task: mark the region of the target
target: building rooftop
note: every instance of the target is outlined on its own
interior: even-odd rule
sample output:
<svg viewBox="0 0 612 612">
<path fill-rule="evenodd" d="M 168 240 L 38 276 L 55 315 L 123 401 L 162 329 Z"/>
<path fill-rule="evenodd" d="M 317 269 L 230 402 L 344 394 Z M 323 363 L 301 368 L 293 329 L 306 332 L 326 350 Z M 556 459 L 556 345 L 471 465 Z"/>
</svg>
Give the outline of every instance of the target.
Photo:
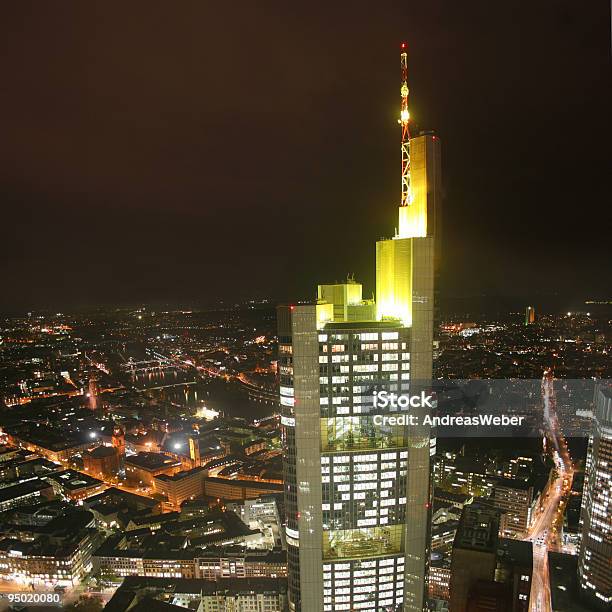
<svg viewBox="0 0 612 612">
<path fill-rule="evenodd" d="M 472 495 L 460 493 L 449 492 L 441 488 L 436 487 L 434 490 L 434 504 L 442 503 L 447 504 L 447 503 L 458 507 L 462 507 L 473 499 Z"/>
<path fill-rule="evenodd" d="M 150 597 L 146 597 L 139 601 L 136 605 L 129 607 L 130 612 L 181 612 L 185 610 L 184 606 L 179 606 L 172 604 Z"/>
<path fill-rule="evenodd" d="M 47 557 L 53 557 L 57 559 L 66 558 L 73 558 L 75 551 L 79 549 L 81 539 L 86 534 L 92 535 L 97 532 L 93 529 L 85 529 L 87 530 L 73 531 L 59 538 L 57 537 L 42 537 L 32 541 L 24 541 L 11 538 L 7 538 L 0 540 L 0 550 L 10 555 L 13 550 L 17 556 L 25 555 Z"/>
<path fill-rule="evenodd" d="M 361 332 L 367 329 L 396 329 L 405 327 L 399 319 L 395 320 L 390 320 L 354 321 L 329 322 L 325 324 L 324 329 L 326 331 L 341 330 L 349 330 L 354 329 Z"/>
<path fill-rule="evenodd" d="M 127 456 L 125 459 L 125 464 L 151 471 L 159 469 L 181 465 L 180 461 L 172 457 L 160 453 L 148 452 L 141 452 L 135 455 Z"/>
<path fill-rule="evenodd" d="M 49 428 L 33 427 L 24 428 L 20 426 L 9 432 L 12 436 L 18 439 L 29 442 L 47 450 L 55 452 L 63 451 L 68 449 L 82 446 L 86 443 L 84 435 L 82 439 L 72 433 L 66 432 L 60 432 Z"/>
<path fill-rule="evenodd" d="M 85 453 L 94 458 L 101 458 L 113 456 L 117 453 L 117 449 L 112 446 L 101 445 L 89 450 L 85 451 Z"/>
<path fill-rule="evenodd" d="M 578 557 L 568 554 L 549 552 L 548 557 L 552 609 L 556 612 L 588 612 L 592 609 L 578 599 L 577 583 L 577 565 Z"/>
<path fill-rule="evenodd" d="M 34 478 L 29 480 L 5 487 L 0 488 L 0 503 L 5 502 L 25 496 L 52 487 L 48 483 L 38 478 Z"/>
<path fill-rule="evenodd" d="M 262 482 L 254 480 L 242 479 L 231 479 L 212 477 L 206 477 L 206 482 L 220 484 L 224 484 L 228 486 L 242 487 L 249 488 L 267 490 L 278 490 L 279 492 L 283 491 L 283 485 L 281 484 L 270 482 Z"/>
<path fill-rule="evenodd" d="M 114 487 L 110 487 L 103 492 L 89 498 L 84 502 L 88 507 L 92 507 L 98 504 L 109 503 L 122 504 L 128 506 L 142 506 L 152 508 L 159 506 L 160 502 L 152 498 L 139 495 Z"/>
<path fill-rule="evenodd" d="M 83 473 L 68 469 L 46 476 L 47 480 L 52 480 L 57 483 L 63 488 L 69 491 L 77 491 L 81 489 L 85 489 L 98 486 L 103 484 L 103 481 Z"/>
<path fill-rule="evenodd" d="M 464 507 L 459 526 L 454 541 L 453 548 L 470 549 L 474 550 L 496 552 L 498 542 L 499 520 L 499 512 L 492 508 L 476 504 L 472 504 Z"/>
<path fill-rule="evenodd" d="M 532 542 L 503 538 L 499 538 L 497 554 L 499 559 L 521 567 L 532 568 L 533 564 L 533 547 Z"/>
<path fill-rule="evenodd" d="M 438 553 L 439 552 L 435 552 L 430 554 L 430 567 L 443 568 L 450 570 L 451 566 L 451 559 L 450 555 Z"/>
<path fill-rule="evenodd" d="M 505 488 L 524 491 L 528 491 L 530 488 L 534 487 L 534 481 L 527 481 L 519 479 L 515 479 L 507 478 L 499 476 L 491 476 L 491 479 L 494 483 L 494 488 Z"/>
<path fill-rule="evenodd" d="M 162 474 L 154 477 L 156 479 L 165 482 L 178 482 L 187 478 L 200 474 L 204 476 L 207 470 L 203 467 L 196 467 L 190 470 L 178 472 L 171 476 L 170 475 Z"/>
<path fill-rule="evenodd" d="M 127 576 L 116 593 L 123 591 L 144 589 L 157 590 L 161 592 L 179 594 L 213 594 L 219 592 L 234 594 L 244 593 L 283 592 L 287 591 L 286 580 L 281 578 L 222 578 L 215 580 L 176 578 L 172 579 L 136 576 Z"/>
</svg>

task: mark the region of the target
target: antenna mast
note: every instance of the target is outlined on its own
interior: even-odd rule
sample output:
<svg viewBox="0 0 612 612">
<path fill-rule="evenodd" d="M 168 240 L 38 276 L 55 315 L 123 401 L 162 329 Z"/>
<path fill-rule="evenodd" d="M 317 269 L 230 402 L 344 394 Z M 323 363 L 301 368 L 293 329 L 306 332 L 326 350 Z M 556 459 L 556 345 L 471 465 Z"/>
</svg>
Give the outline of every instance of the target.
<svg viewBox="0 0 612 612">
<path fill-rule="evenodd" d="M 408 99 L 408 91 L 407 42 L 402 42 L 400 46 L 401 50 L 400 58 L 401 62 L 401 78 L 402 82 L 400 91 L 401 95 L 401 112 L 399 122 L 401 126 L 401 173 L 402 179 L 401 207 L 409 206 L 412 201 L 412 197 L 410 179 L 410 145 Z"/>
</svg>

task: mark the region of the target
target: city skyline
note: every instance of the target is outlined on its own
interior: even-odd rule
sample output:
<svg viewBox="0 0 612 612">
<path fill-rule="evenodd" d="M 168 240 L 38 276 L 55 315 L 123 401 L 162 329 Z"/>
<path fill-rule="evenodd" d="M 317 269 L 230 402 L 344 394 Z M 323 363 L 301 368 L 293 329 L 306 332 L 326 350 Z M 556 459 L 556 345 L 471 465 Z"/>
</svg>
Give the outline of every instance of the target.
<svg viewBox="0 0 612 612">
<path fill-rule="evenodd" d="M 610 87 L 606 86 L 609 55 L 605 14 L 572 10 L 570 3 L 498 7 L 490 14 L 482 1 L 469 6 L 426 7 L 393 3 L 371 18 L 368 5 L 356 3 L 349 20 L 339 7 L 321 16 L 307 11 L 291 16 L 282 10 L 257 21 L 256 31 L 248 26 L 256 17 L 249 8 L 236 15 L 208 11 L 193 2 L 170 14 L 154 6 L 138 17 L 133 6 L 98 14 L 92 6 L 61 14 L 43 6 L 30 15 L 25 4 L 4 9 L 7 93 L 0 104 L 8 120 L 1 148 L 0 195 L 6 232 L 1 248 L 2 275 L 10 290 L 2 292 L 0 311 L 143 302 L 203 302 L 268 297 L 277 300 L 308 297 L 308 280 L 326 263 L 330 283 L 354 272 L 372 292 L 374 276 L 371 254 L 320 253 L 304 257 L 316 235 L 318 219 L 324 214 L 346 223 L 357 242 L 388 234 L 393 218 L 378 213 L 397 204 L 393 53 L 398 40 L 407 39 L 415 62 L 411 72 L 414 133 L 434 127 L 445 146 L 444 214 L 440 222 L 447 255 L 440 284 L 446 296 L 486 293 L 496 296 L 558 293 L 567 300 L 605 297 L 606 241 L 588 238 L 592 223 L 606 212 L 604 185 Z M 287 276 L 289 262 L 278 259 L 272 235 L 291 253 L 296 272 Z M 235 23 L 235 37 L 212 28 L 217 21 Z M 590 214 L 571 214 L 577 203 Z"/>
</svg>

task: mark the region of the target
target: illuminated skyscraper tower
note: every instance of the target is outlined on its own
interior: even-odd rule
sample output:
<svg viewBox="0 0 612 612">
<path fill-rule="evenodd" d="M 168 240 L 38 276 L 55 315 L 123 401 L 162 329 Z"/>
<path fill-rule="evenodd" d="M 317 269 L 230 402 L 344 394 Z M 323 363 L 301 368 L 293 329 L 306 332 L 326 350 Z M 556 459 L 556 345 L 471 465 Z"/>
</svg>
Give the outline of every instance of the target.
<svg viewBox="0 0 612 612">
<path fill-rule="evenodd" d="M 593 433 L 590 439 L 587 457 L 581 518 L 583 526 L 578 565 L 578 582 L 583 597 L 589 601 L 595 610 L 610 610 L 612 606 L 612 437 L 612 387 L 602 385 L 595 388 Z"/>
<path fill-rule="evenodd" d="M 434 135 L 408 137 L 407 80 L 407 53 L 405 43 L 401 50 L 402 197 L 400 202 L 398 230 L 394 238 L 377 242 L 376 302 L 362 299 L 362 286 L 352 279 L 340 284 L 319 286 L 317 304 L 279 307 L 278 315 L 280 396 L 285 447 L 284 475 L 291 611 L 308 612 L 347 610 L 424 610 L 429 550 L 429 523 L 431 494 L 430 457 L 436 450 L 428 429 L 381 422 L 380 416 L 391 416 L 400 408 L 375 406 L 374 392 L 416 395 L 429 386 L 432 375 L 434 249 L 435 206 L 439 195 L 439 143 Z"/>
</svg>

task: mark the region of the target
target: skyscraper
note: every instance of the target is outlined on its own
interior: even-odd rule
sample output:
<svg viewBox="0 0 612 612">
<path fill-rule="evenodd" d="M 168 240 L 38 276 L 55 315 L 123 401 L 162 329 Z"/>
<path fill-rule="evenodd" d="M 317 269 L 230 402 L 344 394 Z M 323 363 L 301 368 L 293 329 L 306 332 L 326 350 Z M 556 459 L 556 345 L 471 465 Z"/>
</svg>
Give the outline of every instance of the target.
<svg viewBox="0 0 612 612">
<path fill-rule="evenodd" d="M 345 283 L 319 286 L 317 303 L 278 307 L 280 397 L 285 447 L 284 471 L 290 610 L 298 612 L 315 612 L 333 610 L 424 610 L 429 551 L 429 522 L 431 499 L 430 457 L 436 447 L 427 428 L 391 424 L 380 418 L 401 410 L 398 406 L 377 404 L 373 394 L 383 392 L 414 396 L 428 388 L 432 373 L 434 249 L 435 208 L 440 193 L 439 142 L 432 133 L 411 139 L 408 134 L 407 83 L 407 57 L 405 43 L 401 51 L 402 194 L 397 235 L 376 244 L 376 302 L 362 299 L 362 286 L 351 278 Z"/>
<path fill-rule="evenodd" d="M 578 564 L 578 583 L 583 598 L 587 599 L 594 608 L 600 610 L 609 610 L 612 604 L 612 387 L 602 385 L 595 388 L 593 432 L 590 438 L 586 465 L 581 519 L 582 523 L 582 536 Z"/>
<path fill-rule="evenodd" d="M 534 323 L 535 321 L 535 308 L 532 306 L 528 306 L 526 307 L 525 316 L 525 325 L 529 325 Z"/>
</svg>

